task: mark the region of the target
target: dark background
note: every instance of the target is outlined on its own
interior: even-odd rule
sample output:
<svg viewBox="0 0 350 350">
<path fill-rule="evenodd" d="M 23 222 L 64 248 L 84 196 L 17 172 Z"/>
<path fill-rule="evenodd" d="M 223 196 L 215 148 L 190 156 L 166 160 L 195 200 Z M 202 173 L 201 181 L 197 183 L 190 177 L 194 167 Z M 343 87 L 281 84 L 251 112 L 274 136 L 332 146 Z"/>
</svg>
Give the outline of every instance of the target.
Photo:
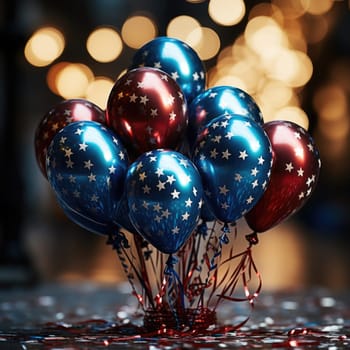
<svg viewBox="0 0 350 350">
<path fill-rule="evenodd" d="M 0 267 L 25 267 L 27 275 L 25 282 L 31 282 L 93 280 L 112 283 L 123 279 L 116 257 L 103 238 L 84 231 L 66 219 L 55 202 L 48 184 L 41 174 L 35 161 L 33 140 L 35 128 L 42 117 L 51 106 L 62 99 L 49 91 L 46 82 L 47 67 L 39 68 L 31 66 L 25 59 L 23 53 L 24 45 L 32 33 L 42 25 L 52 25 L 62 30 L 66 37 L 66 48 L 59 60 L 82 61 L 83 56 L 95 73 L 115 77 L 127 66 L 135 50 L 125 47 L 121 56 L 115 62 L 104 64 L 95 63 L 85 52 L 84 43 L 89 32 L 100 24 L 112 24 L 119 28 L 128 16 L 136 11 L 146 11 L 152 14 L 158 26 L 159 35 L 164 35 L 167 23 L 176 15 L 187 14 L 198 18 L 202 25 L 210 26 L 219 33 L 222 48 L 231 43 L 242 31 L 247 21 L 247 15 L 239 24 L 232 27 L 217 26 L 207 15 L 207 1 L 194 5 L 183 0 L 173 1 L 151 0 L 147 1 L 105 0 L 46 1 L 42 0 L 3 0 L 0 4 L 0 212 Z M 330 83 L 341 86 L 349 104 L 350 84 L 350 15 L 349 4 L 345 1 L 335 1 L 328 15 L 331 19 L 328 33 L 322 41 L 308 47 L 308 53 L 314 65 L 314 73 L 308 84 L 299 92 L 303 108 L 310 120 L 310 131 L 319 147 L 322 161 L 322 169 L 318 185 L 311 199 L 299 213 L 277 228 L 261 235 L 261 241 L 256 250 L 258 264 L 263 274 L 266 288 L 279 289 L 316 285 L 337 289 L 350 287 L 349 220 L 349 141 L 350 131 L 344 131 L 347 135 L 338 152 L 332 152 L 333 148 L 340 147 L 338 140 L 325 137 L 319 124 L 318 114 L 312 102 L 317 89 Z M 247 11 L 260 1 L 245 1 Z M 205 62 L 207 70 L 215 64 L 215 58 Z M 14 271 L 12 282 L 17 284 L 18 280 Z M 346 118 L 350 118 L 348 107 Z M 11 285 L 6 277 L 6 285 Z"/>
</svg>

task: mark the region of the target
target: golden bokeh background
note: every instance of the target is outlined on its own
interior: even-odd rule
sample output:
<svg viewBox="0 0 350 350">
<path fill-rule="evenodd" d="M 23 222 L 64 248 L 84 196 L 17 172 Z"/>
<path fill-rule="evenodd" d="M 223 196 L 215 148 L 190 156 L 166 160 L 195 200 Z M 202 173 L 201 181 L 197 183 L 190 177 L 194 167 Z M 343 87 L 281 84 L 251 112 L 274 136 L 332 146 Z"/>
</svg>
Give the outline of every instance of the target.
<svg viewBox="0 0 350 350">
<path fill-rule="evenodd" d="M 156 36 L 168 35 L 188 43 L 198 54 L 207 68 L 207 88 L 222 85 L 229 85 L 241 88 L 253 97 L 262 111 L 265 122 L 280 119 L 293 121 L 309 130 L 320 148 L 323 165 L 319 185 L 314 196 L 296 217 L 262 235 L 260 244 L 255 249 L 257 262 L 264 279 L 264 287 L 278 290 L 314 285 L 336 288 L 344 288 L 350 285 L 349 262 L 349 196 L 348 171 L 350 124 L 349 100 L 350 92 L 350 9 L 346 0 L 287 0 L 253 1 L 246 0 L 104 1 L 53 2 L 42 0 L 28 0 L 2 5 L 2 31 L 12 44 L 12 56 L 4 51 L 2 57 L 4 97 L 2 101 L 4 113 L 1 129 L 3 135 L 11 135 L 9 147 L 17 147 L 19 154 L 15 172 L 19 170 L 25 191 L 17 197 L 23 201 L 18 210 L 22 210 L 21 239 L 42 280 L 71 280 L 88 279 L 104 282 L 114 282 L 123 279 L 117 260 L 112 250 L 104 245 L 103 238 L 84 232 L 66 219 L 56 204 L 46 181 L 39 172 L 34 160 L 33 137 L 36 125 L 51 106 L 64 98 L 86 98 L 104 109 L 113 83 L 125 70 L 137 49 Z M 3 172 L 13 165 L 2 163 Z M 8 189 L 3 198 L 13 195 Z M 247 230 L 243 223 L 241 231 Z"/>
</svg>

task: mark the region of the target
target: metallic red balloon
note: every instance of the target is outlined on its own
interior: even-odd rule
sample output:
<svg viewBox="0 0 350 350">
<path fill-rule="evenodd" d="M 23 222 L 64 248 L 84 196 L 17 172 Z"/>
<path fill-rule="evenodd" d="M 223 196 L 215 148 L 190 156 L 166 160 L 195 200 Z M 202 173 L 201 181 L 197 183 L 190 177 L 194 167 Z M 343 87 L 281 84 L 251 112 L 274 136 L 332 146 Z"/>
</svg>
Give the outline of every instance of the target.
<svg viewBox="0 0 350 350">
<path fill-rule="evenodd" d="M 255 206 L 245 216 L 248 225 L 256 232 L 263 232 L 280 223 L 301 208 L 309 198 L 316 186 L 318 179 L 321 163 L 318 150 L 312 138 L 306 130 L 296 124 L 285 121 L 273 121 L 265 124 L 264 128 L 271 142 L 273 154 L 273 163 L 270 181 L 264 194 Z"/>
<path fill-rule="evenodd" d="M 44 176 L 47 178 L 46 169 L 46 157 L 47 149 L 55 135 L 65 126 L 70 123 L 80 121 L 94 121 L 106 124 L 105 112 L 92 102 L 82 99 L 67 99 L 52 107 L 44 116 L 37 127 L 35 134 L 35 141 L 34 139 L 36 159 L 40 169 Z"/>
<path fill-rule="evenodd" d="M 109 96 L 106 112 L 107 114 L 107 124 L 118 134 L 129 153 L 130 158 L 134 158 L 145 152 L 155 149 L 162 148 L 176 149 L 179 144 L 183 140 L 188 121 L 187 114 L 187 105 L 182 91 L 178 84 L 166 73 L 158 69 L 149 67 L 141 67 L 129 71 L 117 80 Z"/>
</svg>

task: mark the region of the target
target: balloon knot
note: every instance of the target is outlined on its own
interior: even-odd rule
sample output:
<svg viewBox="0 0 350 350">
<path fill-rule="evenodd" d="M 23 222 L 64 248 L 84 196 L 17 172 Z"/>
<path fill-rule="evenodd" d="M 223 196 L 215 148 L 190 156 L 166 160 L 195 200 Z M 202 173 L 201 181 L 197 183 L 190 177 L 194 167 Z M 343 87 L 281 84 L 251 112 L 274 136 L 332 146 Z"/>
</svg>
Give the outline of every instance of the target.
<svg viewBox="0 0 350 350">
<path fill-rule="evenodd" d="M 222 232 L 226 234 L 228 234 L 230 231 L 230 227 L 229 229 L 228 223 L 224 223 L 223 227 L 222 228 Z"/>
<path fill-rule="evenodd" d="M 256 232 L 252 232 L 252 233 L 245 236 L 245 237 L 250 244 L 250 246 L 258 244 L 259 242 L 258 236 Z"/>
<path fill-rule="evenodd" d="M 107 245 L 111 245 L 114 250 L 118 250 L 122 248 L 130 248 L 129 242 L 128 241 L 124 234 L 119 230 L 118 231 L 111 233 L 109 233 L 108 238 L 106 243 Z"/>
<path fill-rule="evenodd" d="M 171 254 L 170 254 L 166 263 L 166 266 L 164 272 L 167 276 L 168 275 L 172 274 L 174 269 L 174 265 L 178 262 L 178 258 L 175 256 Z"/>
<path fill-rule="evenodd" d="M 197 230 L 198 234 L 202 236 L 204 239 L 207 235 L 208 231 L 208 227 L 206 222 L 204 220 L 202 223 L 198 225 Z"/>
<path fill-rule="evenodd" d="M 220 242 L 223 244 L 227 244 L 229 243 L 229 239 L 227 235 L 229 232 L 230 234 L 230 229 L 227 223 L 225 223 L 221 230 L 222 234 L 220 237 Z"/>
</svg>

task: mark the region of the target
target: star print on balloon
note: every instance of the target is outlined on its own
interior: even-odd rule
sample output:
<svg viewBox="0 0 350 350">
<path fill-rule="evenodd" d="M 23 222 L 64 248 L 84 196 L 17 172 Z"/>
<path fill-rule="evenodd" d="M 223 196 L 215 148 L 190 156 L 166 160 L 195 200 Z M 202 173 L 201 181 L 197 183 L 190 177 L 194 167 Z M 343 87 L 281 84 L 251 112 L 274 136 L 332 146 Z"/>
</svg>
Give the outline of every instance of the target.
<svg viewBox="0 0 350 350">
<path fill-rule="evenodd" d="M 99 122 L 104 124 L 106 122 L 105 117 L 105 112 L 92 102 L 82 99 L 69 99 L 61 102 L 52 107 L 44 116 L 38 125 L 35 133 L 35 137 L 34 141 L 35 145 L 35 151 L 37 162 L 42 173 L 47 178 L 46 169 L 46 157 L 47 149 L 54 136 L 65 126 L 70 123 L 79 121 L 88 120 Z"/>
<path fill-rule="evenodd" d="M 245 217 L 248 224 L 255 232 L 263 232 L 271 228 L 286 219 L 302 207 L 311 195 L 316 185 L 320 171 L 321 163 L 318 150 L 311 136 L 306 130 L 294 123 L 285 121 L 272 121 L 265 124 L 264 128 L 270 139 L 274 155 L 274 164 L 272 168 L 271 180 L 263 196 L 252 210 Z"/>
<path fill-rule="evenodd" d="M 248 212 L 262 196 L 269 181 L 272 159 L 271 145 L 265 132 L 259 124 L 243 116 L 237 115 L 224 115 L 214 119 L 202 133 L 198 139 L 193 160 L 198 169 L 202 179 L 206 200 L 216 218 L 226 223 L 234 222 Z"/>
<path fill-rule="evenodd" d="M 47 168 L 48 180 L 54 191 L 58 201 L 65 213 L 76 223 L 94 232 L 101 233 L 108 233 L 108 229 L 114 226 L 113 219 L 123 193 L 123 187 L 128 165 L 126 150 L 116 135 L 100 123 L 90 121 L 69 123 L 55 135 L 48 149 L 47 156 Z"/>
<path fill-rule="evenodd" d="M 192 48 L 182 41 L 178 39 L 169 37 L 157 37 L 146 44 L 136 51 L 130 68 L 134 68 L 146 66 L 160 69 L 167 73 L 178 83 L 185 95 L 187 102 L 190 103 L 195 97 L 197 95 L 203 91 L 205 87 L 205 69 L 203 64 L 196 52 Z"/>
<path fill-rule="evenodd" d="M 180 153 L 173 151 L 160 149 L 145 153 L 132 164 L 128 171 L 126 182 L 126 187 L 131 221 L 141 236 L 162 252 L 170 254 L 176 252 L 186 241 L 198 222 L 201 211 L 203 191 L 200 176 L 196 168 L 188 158 Z"/>
<path fill-rule="evenodd" d="M 144 67 L 135 69 L 127 72 L 116 82 L 110 94 L 107 105 L 107 124 L 119 135 L 128 151 L 131 158 L 135 158 L 145 152 L 153 149 L 162 148 L 168 148 L 175 149 L 183 140 L 188 121 L 187 116 L 187 103 L 179 86 L 167 73 L 155 68 Z"/>
<path fill-rule="evenodd" d="M 190 144 L 193 144 L 201 128 L 203 128 L 213 119 L 224 114 L 233 114 L 242 115 L 247 117 L 262 125 L 263 123 L 263 119 L 262 114 L 258 106 L 251 96 L 244 91 L 236 87 L 228 86 L 216 86 L 206 90 L 198 95 L 190 104 L 188 114 L 189 116 L 188 137 Z"/>
</svg>

